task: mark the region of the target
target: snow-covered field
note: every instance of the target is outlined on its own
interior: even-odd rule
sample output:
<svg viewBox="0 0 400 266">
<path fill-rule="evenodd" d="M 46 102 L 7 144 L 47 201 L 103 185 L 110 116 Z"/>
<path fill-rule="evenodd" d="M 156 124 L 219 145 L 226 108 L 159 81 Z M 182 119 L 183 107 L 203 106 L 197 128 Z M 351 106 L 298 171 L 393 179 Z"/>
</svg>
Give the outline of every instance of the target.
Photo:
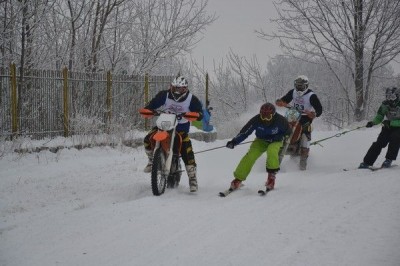
<svg viewBox="0 0 400 266">
<path fill-rule="evenodd" d="M 143 149 L 101 147 L 81 150 L 65 149 L 55 154 L 47 151 L 25 155 L 9 154 L 0 159 L 0 266 L 25 266 L 80 265 L 84 266 L 135 265 L 145 266 L 178 265 L 221 265 L 269 265 L 396 266 L 400 265 L 400 167 L 373 172 L 366 170 L 343 171 L 342 168 L 357 168 L 369 146 L 379 133 L 379 128 L 354 131 L 338 138 L 333 138 L 312 147 L 308 171 L 298 171 L 296 160 L 285 158 L 277 178 L 276 189 L 264 197 L 258 197 L 257 191 L 265 181 L 265 157 L 260 158 L 242 189 L 225 198 L 219 198 L 217 194 L 228 187 L 235 167 L 250 145 L 241 145 L 232 150 L 222 148 L 197 154 L 199 192 L 189 193 L 187 177 L 184 172 L 180 187 L 157 197 L 152 195 L 149 175 L 142 172 L 146 160 Z M 195 152 L 225 145 L 226 140 L 210 143 L 193 141 Z M 338 133 L 314 131 L 313 141 Z M 383 162 L 384 150 L 376 164 Z"/>
</svg>

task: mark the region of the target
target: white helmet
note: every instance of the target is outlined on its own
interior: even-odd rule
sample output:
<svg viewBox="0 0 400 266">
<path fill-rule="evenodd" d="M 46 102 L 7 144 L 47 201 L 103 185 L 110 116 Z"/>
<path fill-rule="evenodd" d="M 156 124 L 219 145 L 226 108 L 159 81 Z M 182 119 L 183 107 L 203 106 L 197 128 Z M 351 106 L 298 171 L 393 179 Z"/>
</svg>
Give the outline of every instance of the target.
<svg viewBox="0 0 400 266">
<path fill-rule="evenodd" d="M 171 84 L 171 92 L 173 97 L 175 101 L 179 101 L 181 99 L 187 94 L 188 90 L 188 83 L 186 79 L 182 76 L 179 76 L 174 79 Z"/>
<path fill-rule="evenodd" d="M 309 84 L 308 77 L 304 75 L 299 75 L 294 81 L 294 86 L 296 91 L 299 96 L 301 96 L 305 93 L 307 89 Z"/>
<path fill-rule="evenodd" d="M 187 81 L 183 76 L 178 76 L 180 77 L 176 77 L 172 82 L 171 85 L 174 87 L 186 87 L 188 86 L 188 82 Z"/>
</svg>

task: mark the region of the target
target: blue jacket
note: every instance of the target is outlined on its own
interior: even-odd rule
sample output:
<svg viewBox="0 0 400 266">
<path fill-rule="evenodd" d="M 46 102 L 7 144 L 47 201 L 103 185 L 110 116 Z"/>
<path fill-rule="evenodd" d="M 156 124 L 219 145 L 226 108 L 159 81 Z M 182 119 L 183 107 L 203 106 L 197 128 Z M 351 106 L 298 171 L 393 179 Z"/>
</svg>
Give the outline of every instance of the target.
<svg viewBox="0 0 400 266">
<path fill-rule="evenodd" d="M 239 144 L 255 131 L 255 134 L 258 139 L 264 140 L 268 142 L 282 141 L 286 135 L 287 136 L 291 134 L 291 129 L 288 122 L 286 118 L 276 112 L 271 121 L 266 121 L 262 120 L 259 114 L 250 119 L 247 124 L 243 127 L 238 135 L 232 140 L 235 145 Z"/>
</svg>

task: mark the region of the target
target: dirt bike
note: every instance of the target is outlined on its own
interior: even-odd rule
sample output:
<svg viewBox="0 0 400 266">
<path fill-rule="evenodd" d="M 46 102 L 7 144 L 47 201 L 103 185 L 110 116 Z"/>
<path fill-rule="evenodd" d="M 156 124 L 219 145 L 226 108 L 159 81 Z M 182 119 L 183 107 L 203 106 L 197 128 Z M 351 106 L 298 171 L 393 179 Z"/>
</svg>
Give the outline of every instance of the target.
<svg viewBox="0 0 400 266">
<path fill-rule="evenodd" d="M 165 192 L 165 188 L 174 188 L 178 186 L 181 178 L 182 170 L 180 160 L 180 152 L 182 144 L 182 136 L 176 132 L 176 127 L 180 119 L 184 118 L 190 121 L 196 120 L 198 117 L 198 113 L 191 112 L 183 113 L 175 113 L 159 111 L 155 111 L 147 109 L 140 109 L 139 112 L 145 118 L 151 118 L 155 116 L 158 116 L 156 123 L 157 130 L 152 134 L 150 138 L 153 149 L 153 154 L 151 176 L 151 184 L 153 195 L 157 196 L 161 195 Z"/>
<path fill-rule="evenodd" d="M 287 110 L 285 116 L 287 119 L 292 130 L 292 132 L 288 138 L 284 139 L 283 145 L 279 153 L 279 161 L 282 162 L 284 155 L 289 155 L 294 156 L 299 155 L 300 149 L 300 141 L 302 133 L 302 127 L 300 123 L 299 122 L 300 119 L 302 114 L 299 110 L 294 107 L 290 106 L 286 106 Z"/>
</svg>

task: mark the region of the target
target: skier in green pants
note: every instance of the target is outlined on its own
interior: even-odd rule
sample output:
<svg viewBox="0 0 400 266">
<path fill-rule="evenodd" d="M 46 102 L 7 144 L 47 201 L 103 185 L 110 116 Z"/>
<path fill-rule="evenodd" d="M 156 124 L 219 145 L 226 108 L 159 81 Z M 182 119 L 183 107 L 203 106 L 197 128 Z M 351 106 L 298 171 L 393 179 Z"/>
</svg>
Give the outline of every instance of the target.
<svg viewBox="0 0 400 266">
<path fill-rule="evenodd" d="M 291 131 L 289 124 L 285 117 L 277 113 L 274 105 L 270 103 L 264 103 L 260 109 L 260 113 L 251 118 L 245 126 L 241 130 L 238 135 L 231 140 L 227 142 L 226 147 L 232 149 L 243 141 L 255 131 L 256 137 L 245 156 L 242 158 L 233 174 L 235 178 L 231 183 L 231 188 L 235 189 L 239 188 L 241 184 L 247 177 L 257 159 L 265 152 L 267 156 L 266 165 L 267 176 L 266 187 L 270 190 L 274 188 L 276 174 L 280 169 L 279 156 L 279 152 L 285 137 L 290 135 Z"/>
</svg>

